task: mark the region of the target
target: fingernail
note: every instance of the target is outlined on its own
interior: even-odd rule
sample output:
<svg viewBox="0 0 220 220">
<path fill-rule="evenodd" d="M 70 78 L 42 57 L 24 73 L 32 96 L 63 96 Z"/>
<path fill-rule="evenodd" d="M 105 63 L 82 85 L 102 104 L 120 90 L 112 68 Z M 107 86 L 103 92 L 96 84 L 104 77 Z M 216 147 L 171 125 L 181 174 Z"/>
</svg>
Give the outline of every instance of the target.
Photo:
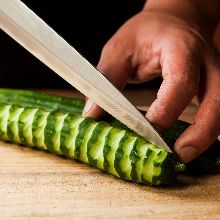
<svg viewBox="0 0 220 220">
<path fill-rule="evenodd" d="M 86 115 L 92 108 L 94 104 L 94 102 L 90 99 L 89 98 L 86 102 L 85 107 L 84 107 L 82 115 Z"/>
<path fill-rule="evenodd" d="M 183 162 L 187 163 L 194 159 L 198 154 L 197 150 L 193 147 L 191 146 L 187 146 L 183 147 L 180 151 L 180 157 Z"/>
</svg>

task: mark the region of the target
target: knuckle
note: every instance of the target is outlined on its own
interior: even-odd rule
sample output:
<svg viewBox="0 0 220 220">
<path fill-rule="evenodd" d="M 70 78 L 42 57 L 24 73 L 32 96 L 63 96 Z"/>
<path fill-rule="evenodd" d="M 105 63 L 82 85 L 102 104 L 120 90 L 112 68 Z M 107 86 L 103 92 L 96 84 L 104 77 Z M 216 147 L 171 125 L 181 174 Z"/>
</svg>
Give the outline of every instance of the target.
<svg viewBox="0 0 220 220">
<path fill-rule="evenodd" d="M 131 47 L 131 45 L 125 40 L 124 42 L 122 39 L 118 39 L 118 37 L 117 36 L 113 36 L 104 46 L 102 49 L 101 54 L 101 59 L 105 59 L 106 60 L 110 59 L 110 60 L 114 59 L 123 60 L 129 59 L 132 55 L 133 51 Z"/>
<path fill-rule="evenodd" d="M 199 77 L 187 72 L 183 71 L 179 71 L 177 74 L 173 75 L 170 76 L 170 79 L 167 79 L 167 81 L 170 81 L 170 84 L 176 85 L 176 89 L 180 91 L 184 91 L 185 94 L 194 95 L 198 92 L 199 86 Z"/>
<path fill-rule="evenodd" d="M 192 31 L 179 31 L 179 32 L 175 34 L 174 38 L 176 39 L 175 42 L 177 49 L 185 52 L 189 52 L 187 53 L 192 55 L 195 54 L 199 55 L 198 54 L 198 50 L 199 52 L 203 46 L 204 48 L 202 41 L 203 38 L 197 34 L 196 34 Z"/>
<path fill-rule="evenodd" d="M 125 46 L 126 47 L 125 43 L 120 40 L 117 39 L 116 36 L 115 36 L 111 38 L 104 46 L 102 50 L 102 53 L 109 53 L 113 55 L 114 52 L 116 51 L 120 51 L 124 50 Z"/>
<path fill-rule="evenodd" d="M 104 46 L 102 49 L 101 56 L 103 56 L 110 53 L 113 53 L 115 48 L 116 48 L 115 43 L 113 40 L 109 40 Z"/>
<path fill-rule="evenodd" d="M 162 105 L 160 109 L 160 113 L 159 113 L 161 118 L 165 119 L 166 118 L 169 116 L 173 116 L 174 115 L 173 111 L 171 111 L 170 107 L 169 107 L 165 105 L 163 107 Z"/>
<path fill-rule="evenodd" d="M 158 121 L 163 121 L 167 123 L 171 119 L 176 115 L 172 108 L 169 106 L 163 103 L 163 104 L 158 101 L 160 100 L 156 100 L 154 104 L 153 102 L 151 109 L 150 110 L 152 111 L 153 108 L 155 114 L 152 114 L 152 112 L 149 112 L 153 115 L 157 122 Z M 165 119 L 167 120 L 164 120 Z"/>
</svg>

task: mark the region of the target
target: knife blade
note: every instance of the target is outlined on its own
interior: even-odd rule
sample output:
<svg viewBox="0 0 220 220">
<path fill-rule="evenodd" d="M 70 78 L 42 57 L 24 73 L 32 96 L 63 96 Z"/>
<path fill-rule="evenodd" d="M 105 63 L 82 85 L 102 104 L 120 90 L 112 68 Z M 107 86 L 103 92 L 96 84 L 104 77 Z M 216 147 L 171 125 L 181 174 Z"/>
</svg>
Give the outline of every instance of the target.
<svg viewBox="0 0 220 220">
<path fill-rule="evenodd" d="M 135 107 L 126 99 L 120 91 L 116 88 L 91 64 L 82 56 L 69 44 L 51 28 L 40 18 L 23 3 L 19 0 L 0 0 L 0 28 L 4 31 L 26 49 L 65 80 L 82 93 L 93 100 L 97 104 L 110 114 L 141 136 L 145 138 L 150 142 L 159 146 L 170 152 L 172 152 L 160 135 Z"/>
</svg>

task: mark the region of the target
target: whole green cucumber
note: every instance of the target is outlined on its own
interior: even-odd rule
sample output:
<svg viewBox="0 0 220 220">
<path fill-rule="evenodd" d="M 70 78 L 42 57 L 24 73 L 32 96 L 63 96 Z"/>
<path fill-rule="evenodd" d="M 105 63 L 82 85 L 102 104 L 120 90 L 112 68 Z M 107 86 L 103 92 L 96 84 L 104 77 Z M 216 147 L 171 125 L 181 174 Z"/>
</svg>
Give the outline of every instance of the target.
<svg viewBox="0 0 220 220">
<path fill-rule="evenodd" d="M 57 110 L 64 113 L 72 113 L 80 117 L 84 106 L 84 101 L 79 99 L 60 96 L 52 95 L 40 92 L 36 92 L 27 90 L 9 89 L 0 89 L 0 103 L 4 104 L 19 105 L 23 107 L 27 107 L 44 110 L 46 112 L 43 117 L 37 110 L 36 119 L 40 117 L 42 121 L 45 119 L 49 111 Z M 213 172 L 218 171 L 220 166 L 220 145 L 217 139 L 214 144 L 205 152 L 188 164 L 187 165 L 185 171 L 195 174 L 201 174 Z M 177 120 L 173 125 L 163 136 L 165 140 L 171 148 L 174 144 L 177 139 L 181 134 L 190 124 L 182 121 Z M 31 146 L 35 146 L 40 144 L 45 149 L 43 141 L 33 135 L 33 139 L 31 142 L 31 135 L 26 139 L 21 131 L 20 134 L 20 138 L 23 139 L 23 144 Z M 108 116 L 103 119 L 109 123 L 112 127 L 117 128 L 128 131 L 130 130 L 124 125 L 117 120 L 110 116 Z M 37 125 L 39 124 L 34 123 L 32 127 L 35 132 L 40 130 L 41 134 L 44 130 L 41 124 Z M 28 108 L 27 109 L 22 115 L 26 114 L 25 112 L 34 112 Z M 30 133 L 30 127 L 24 131 Z M 104 167 L 107 167 L 107 163 L 105 160 Z M 105 148 L 105 153 L 109 149 Z M 8 132 L 10 133 L 10 127 Z M 115 162 L 117 166 L 118 162 Z M 132 152 L 131 155 L 132 158 Z"/>
<path fill-rule="evenodd" d="M 73 158 L 93 166 L 125 180 L 152 185 L 158 185 L 162 183 L 171 183 L 175 178 L 176 172 L 184 169 L 184 165 L 179 163 L 174 154 L 167 152 L 161 148 L 150 143 L 133 132 L 125 129 L 114 127 L 105 122 L 97 122 L 89 118 L 85 118 L 69 113 L 65 113 L 58 111 L 48 111 L 38 108 L 32 108 L 13 105 L 0 104 L 0 139 L 27 146 L 34 147 L 60 155 L 64 155 L 69 158 Z"/>
</svg>

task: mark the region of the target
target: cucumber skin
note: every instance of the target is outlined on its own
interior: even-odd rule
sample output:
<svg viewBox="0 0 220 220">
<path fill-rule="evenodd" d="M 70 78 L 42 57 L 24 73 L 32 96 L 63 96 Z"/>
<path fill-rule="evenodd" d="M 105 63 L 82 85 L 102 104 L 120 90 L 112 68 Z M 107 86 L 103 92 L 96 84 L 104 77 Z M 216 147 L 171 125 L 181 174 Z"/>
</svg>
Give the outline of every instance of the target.
<svg viewBox="0 0 220 220">
<path fill-rule="evenodd" d="M 42 92 L 38 92 L 29 90 L 11 89 L 4 88 L 0 88 L 0 103 L 16 105 L 20 106 L 34 108 L 40 108 L 47 111 L 57 110 L 57 111 L 75 114 L 77 115 L 81 115 L 85 103 L 84 100 L 73 98 L 67 97 L 48 94 Z"/>
<path fill-rule="evenodd" d="M 194 175 L 200 175 L 214 173 L 219 172 L 220 166 L 220 142 L 219 140 L 215 140 L 215 141 L 211 146 L 211 147 L 196 158 L 192 161 L 187 164 L 186 163 L 186 168 L 184 172 L 187 173 Z M 174 146 L 175 142 L 178 138 L 190 125 L 190 123 L 178 120 L 172 126 L 163 136 L 169 146 Z"/>
<path fill-rule="evenodd" d="M 66 157 L 80 160 L 82 142 L 85 141 L 82 137 L 88 127 L 93 123 L 94 123 L 98 126 L 109 129 L 105 136 L 104 143 L 99 141 L 98 141 L 100 129 L 94 129 L 86 144 L 88 160 L 89 164 L 97 168 L 97 162 L 98 158 L 91 152 L 92 148 L 99 151 L 100 144 L 104 147 L 100 155 L 104 157 L 104 154 L 110 150 L 106 150 L 108 139 L 108 135 L 111 130 L 115 128 L 105 122 L 97 122 L 92 119 L 84 118 L 71 114 L 62 113 L 57 111 L 53 111 L 49 112 L 41 109 L 32 109 L 36 111 L 33 121 L 34 125 L 32 135 L 32 142 L 29 147 L 36 146 L 37 141 L 42 140 L 42 136 L 33 135 L 33 133 L 36 129 L 37 124 L 36 122 L 39 118 L 39 110 L 41 115 L 44 114 L 48 114 L 44 126 L 44 144 L 47 148 L 40 148 L 50 152 L 66 156 Z M 136 169 L 134 172 L 141 172 L 142 176 L 138 179 L 136 175 L 131 175 L 131 171 L 127 176 L 119 172 L 125 168 L 119 163 L 121 162 L 115 160 L 115 156 L 120 145 L 111 144 L 111 153 L 112 157 L 108 157 L 109 162 L 115 165 L 110 173 L 125 180 L 152 185 L 158 185 L 162 183 L 172 183 L 176 176 L 176 172 L 175 168 L 178 163 L 177 158 L 172 154 L 156 146 L 151 144 L 139 136 L 132 132 L 117 128 L 120 133 L 124 131 L 124 135 L 118 139 L 118 143 L 123 144 L 125 135 L 128 137 L 135 137 L 142 143 L 139 147 L 143 149 L 147 152 L 153 152 L 152 160 L 151 161 L 143 151 L 139 151 L 142 155 L 131 161 L 131 157 L 129 156 L 130 163 L 134 165 L 143 161 L 141 164 L 141 171 Z M 71 128 L 70 124 L 72 120 L 77 118 L 82 120 L 81 125 L 74 131 L 78 133 L 73 143 L 68 146 L 69 152 L 63 144 L 66 140 L 70 133 Z M 54 123 L 61 115 L 65 116 L 62 125 L 59 141 L 59 153 L 54 149 L 57 144 L 52 141 L 57 130 Z M 10 109 L 21 113 L 17 117 L 21 117 L 22 112 L 27 110 L 32 108 L 27 108 L 11 105 Z M 15 129 L 10 129 L 5 132 L 0 126 L 0 133 L 7 136 L 13 137 Z M 153 167 L 152 172 L 148 172 L 144 167 L 146 160 Z M 21 142 L 13 138 L 9 138 L 8 141 L 13 143 L 22 144 Z M 99 169 L 109 172 L 105 165 L 103 159 L 103 163 Z M 137 143 L 133 143 L 131 153 L 135 148 Z M 0 104 L 0 109 L 3 109 L 5 105 Z M 17 132 L 17 135 L 20 137 L 21 132 Z M 148 179 L 143 178 L 147 173 Z M 124 159 L 122 154 L 119 159 Z M 157 160 L 160 160 L 160 163 L 156 163 Z M 10 119 L 10 113 L 7 120 Z M 25 122 L 23 122 L 23 127 L 25 126 Z M 118 138 L 116 132 L 115 137 Z M 21 108 L 24 111 L 19 111 Z"/>
</svg>

